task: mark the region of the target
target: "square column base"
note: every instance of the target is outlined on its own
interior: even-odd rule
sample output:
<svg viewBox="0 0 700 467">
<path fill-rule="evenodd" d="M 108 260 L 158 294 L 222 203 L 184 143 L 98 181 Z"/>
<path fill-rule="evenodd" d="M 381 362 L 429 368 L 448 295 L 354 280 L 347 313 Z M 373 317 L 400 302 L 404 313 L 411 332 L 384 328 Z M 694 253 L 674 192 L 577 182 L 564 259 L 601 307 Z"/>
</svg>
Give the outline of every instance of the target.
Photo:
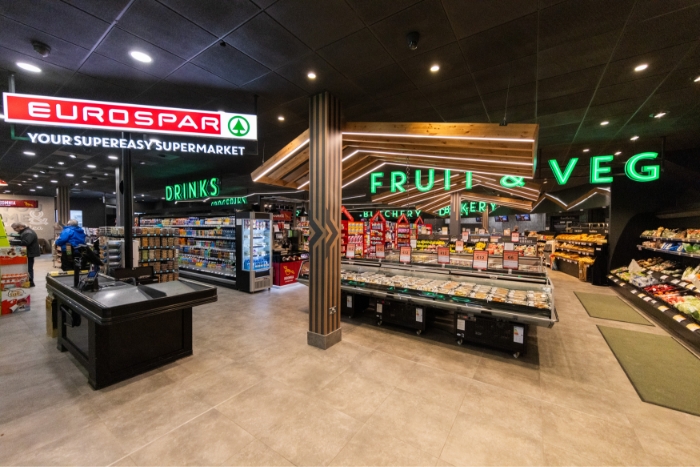
<svg viewBox="0 0 700 467">
<path fill-rule="evenodd" d="M 311 331 L 307 331 L 307 344 L 325 350 L 329 348 L 342 340 L 342 327 L 326 335 L 315 333 Z"/>
</svg>

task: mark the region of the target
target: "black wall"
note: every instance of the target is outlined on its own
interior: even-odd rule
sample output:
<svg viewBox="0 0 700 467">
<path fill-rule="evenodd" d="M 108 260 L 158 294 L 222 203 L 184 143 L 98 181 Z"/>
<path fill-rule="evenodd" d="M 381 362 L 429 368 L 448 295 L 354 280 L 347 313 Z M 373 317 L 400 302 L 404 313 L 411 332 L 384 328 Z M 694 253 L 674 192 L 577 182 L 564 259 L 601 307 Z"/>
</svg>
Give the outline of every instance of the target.
<svg viewBox="0 0 700 467">
<path fill-rule="evenodd" d="M 106 216 L 105 205 L 102 201 L 102 199 L 90 198 L 70 198 L 70 210 L 83 210 L 83 226 L 93 228 L 107 225 L 106 222 Z"/>
</svg>

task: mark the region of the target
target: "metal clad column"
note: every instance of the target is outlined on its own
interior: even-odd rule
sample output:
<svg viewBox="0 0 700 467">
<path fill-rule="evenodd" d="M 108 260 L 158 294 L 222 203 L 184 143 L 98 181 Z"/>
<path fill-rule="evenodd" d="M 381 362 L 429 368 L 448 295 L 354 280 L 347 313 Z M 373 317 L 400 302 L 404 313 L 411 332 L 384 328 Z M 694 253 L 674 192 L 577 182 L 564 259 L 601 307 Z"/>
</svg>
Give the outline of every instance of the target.
<svg viewBox="0 0 700 467">
<path fill-rule="evenodd" d="M 461 193 L 455 192 L 450 195 L 450 216 L 449 233 L 450 237 L 457 237 L 459 240 L 461 233 Z"/>
<path fill-rule="evenodd" d="M 486 230 L 487 234 L 489 231 L 489 208 L 487 203 L 487 208 L 483 211 L 482 216 L 482 228 Z"/>
<path fill-rule="evenodd" d="M 61 225 L 65 225 L 68 220 L 70 220 L 70 186 L 60 186 L 56 189 L 58 221 Z"/>
<path fill-rule="evenodd" d="M 342 135 L 340 117 L 340 105 L 338 99 L 327 92 L 323 92 L 310 97 L 310 136 L 309 185 L 310 207 L 309 215 L 310 229 L 310 274 L 309 289 L 310 317 L 307 343 L 325 350 L 341 340 L 340 317 L 340 239 L 341 225 L 340 220 L 342 181 Z"/>
</svg>

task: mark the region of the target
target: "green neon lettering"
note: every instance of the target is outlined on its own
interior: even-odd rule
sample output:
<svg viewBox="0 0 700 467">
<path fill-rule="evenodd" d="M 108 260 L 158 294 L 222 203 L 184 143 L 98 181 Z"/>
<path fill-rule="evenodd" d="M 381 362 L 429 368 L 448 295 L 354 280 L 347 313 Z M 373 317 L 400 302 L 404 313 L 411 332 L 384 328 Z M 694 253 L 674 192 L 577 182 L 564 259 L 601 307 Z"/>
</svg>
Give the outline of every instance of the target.
<svg viewBox="0 0 700 467">
<path fill-rule="evenodd" d="M 428 184 L 425 186 L 422 185 L 421 180 L 421 170 L 419 169 L 415 171 L 415 185 L 417 190 L 421 192 L 426 192 L 432 189 L 434 185 L 434 169 L 428 169 Z"/>
<path fill-rule="evenodd" d="M 189 182 L 188 185 L 188 192 L 187 196 L 184 196 L 188 199 L 193 199 L 198 197 L 197 192 L 197 182 L 195 181 L 193 182 Z"/>
<path fill-rule="evenodd" d="M 382 186 L 381 180 L 377 180 L 385 175 L 381 172 L 375 172 L 370 175 L 370 190 L 373 195 L 377 192 L 377 188 Z"/>
<path fill-rule="evenodd" d="M 371 217 L 371 213 L 366 211 L 363 212 L 363 217 Z"/>
<path fill-rule="evenodd" d="M 166 201 L 172 201 L 173 199 L 173 188 L 170 186 L 166 186 L 165 189 L 165 195 Z"/>
<path fill-rule="evenodd" d="M 493 211 L 495 211 L 498 206 L 496 203 L 490 203 L 491 209 Z"/>
<path fill-rule="evenodd" d="M 209 182 L 210 187 L 210 191 L 209 196 L 216 196 L 218 195 L 220 191 L 219 186 L 219 179 L 217 178 L 211 178 Z"/>
<path fill-rule="evenodd" d="M 557 161 L 554 159 L 550 159 L 549 162 L 550 167 L 558 184 L 563 185 L 567 183 L 578 161 L 578 158 L 573 158 L 569 160 L 569 161 L 563 173 L 560 168 Z"/>
<path fill-rule="evenodd" d="M 204 179 L 198 182 L 198 185 L 199 188 L 198 193 L 195 197 L 206 197 L 207 195 L 207 181 L 208 180 Z M 196 184 L 197 182 L 193 182 Z"/>
<path fill-rule="evenodd" d="M 469 172 L 465 172 L 466 179 L 465 188 L 469 190 L 473 189 L 472 188 L 472 173 L 470 170 Z"/>
<path fill-rule="evenodd" d="M 400 217 L 399 216 L 397 211 L 392 211 L 392 216 L 396 218 Z"/>
<path fill-rule="evenodd" d="M 181 200 L 181 187 L 178 183 L 178 185 L 174 185 L 174 199 L 177 200 Z"/>
<path fill-rule="evenodd" d="M 462 202 L 460 212 L 466 216 L 468 216 L 469 212 L 468 207 L 468 203 L 464 202 Z"/>
<path fill-rule="evenodd" d="M 383 212 L 385 218 L 392 217 L 390 216 L 390 212 L 389 210 L 385 210 L 384 213 Z"/>
<path fill-rule="evenodd" d="M 413 210 L 408 210 L 407 213 L 407 217 L 410 218 L 414 217 L 413 214 Z"/>
<path fill-rule="evenodd" d="M 480 201 L 479 204 L 479 212 L 484 212 L 487 206 L 487 203 L 482 201 Z"/>
<path fill-rule="evenodd" d="M 503 187 L 508 188 L 512 188 L 521 187 L 525 185 L 524 177 L 510 176 L 505 176 L 501 178 L 500 183 Z"/>
<path fill-rule="evenodd" d="M 415 212 L 416 213 L 416 217 L 420 216 L 420 213 L 423 211 L 419 210 L 416 209 Z"/>
<path fill-rule="evenodd" d="M 407 180 L 407 176 L 404 172 L 396 171 L 391 173 L 391 193 L 398 192 L 405 192 L 405 189 L 403 187 Z"/>
<path fill-rule="evenodd" d="M 440 216 L 445 216 L 449 215 L 450 211 L 450 207 L 448 206 L 439 209 L 438 214 Z"/>
<path fill-rule="evenodd" d="M 659 179 L 660 169 L 659 165 L 647 166 L 641 167 L 641 173 L 636 170 L 636 163 L 640 160 L 653 160 L 657 158 L 658 153 L 652 152 L 645 152 L 632 156 L 625 165 L 625 170 L 626 174 L 631 180 L 639 182 L 649 182 Z"/>
<path fill-rule="evenodd" d="M 444 172 L 444 188 L 447 192 L 451 187 L 451 170 L 447 169 Z"/>
<path fill-rule="evenodd" d="M 600 163 L 608 163 L 614 161 L 614 156 L 610 155 L 605 155 L 603 156 L 595 156 L 591 158 L 591 163 L 590 183 L 594 184 L 609 183 L 613 182 L 613 177 L 609 176 L 603 176 L 603 175 L 611 172 L 611 167 L 601 167 Z"/>
</svg>

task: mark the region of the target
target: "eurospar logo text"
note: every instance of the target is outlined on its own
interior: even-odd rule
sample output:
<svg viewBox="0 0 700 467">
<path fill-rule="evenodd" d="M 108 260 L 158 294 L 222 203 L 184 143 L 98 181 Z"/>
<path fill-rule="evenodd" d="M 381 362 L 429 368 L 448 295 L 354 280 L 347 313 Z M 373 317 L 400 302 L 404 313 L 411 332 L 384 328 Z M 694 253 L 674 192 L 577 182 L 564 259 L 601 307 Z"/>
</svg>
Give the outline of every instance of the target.
<svg viewBox="0 0 700 467">
<path fill-rule="evenodd" d="M 152 133 L 251 140 L 257 140 L 257 119 L 256 115 L 240 114 L 127 104 L 9 93 L 3 93 L 3 99 L 6 123 L 13 123 L 107 130 L 132 131 Z"/>
</svg>

